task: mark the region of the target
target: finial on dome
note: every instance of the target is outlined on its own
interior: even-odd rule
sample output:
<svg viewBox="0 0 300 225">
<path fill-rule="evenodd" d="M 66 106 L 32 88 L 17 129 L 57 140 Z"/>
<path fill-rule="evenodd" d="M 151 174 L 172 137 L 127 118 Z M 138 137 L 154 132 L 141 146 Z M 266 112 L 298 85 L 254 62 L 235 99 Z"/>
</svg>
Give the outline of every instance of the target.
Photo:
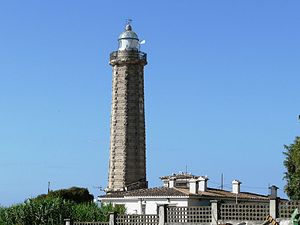
<svg viewBox="0 0 300 225">
<path fill-rule="evenodd" d="M 131 31 L 132 29 L 131 25 L 129 24 L 127 24 L 125 28 L 126 31 Z"/>
</svg>

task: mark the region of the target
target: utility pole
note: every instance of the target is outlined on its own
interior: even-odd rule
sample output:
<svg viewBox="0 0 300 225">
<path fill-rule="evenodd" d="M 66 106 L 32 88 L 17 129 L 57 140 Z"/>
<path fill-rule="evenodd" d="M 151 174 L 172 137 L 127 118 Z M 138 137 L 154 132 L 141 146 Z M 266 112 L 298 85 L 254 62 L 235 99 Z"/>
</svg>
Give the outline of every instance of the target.
<svg viewBox="0 0 300 225">
<path fill-rule="evenodd" d="M 48 193 L 47 191 L 48 195 L 50 191 L 50 181 L 48 181 Z"/>
<path fill-rule="evenodd" d="M 225 189 L 224 188 L 224 177 L 222 172 L 221 174 L 221 190 Z"/>
</svg>

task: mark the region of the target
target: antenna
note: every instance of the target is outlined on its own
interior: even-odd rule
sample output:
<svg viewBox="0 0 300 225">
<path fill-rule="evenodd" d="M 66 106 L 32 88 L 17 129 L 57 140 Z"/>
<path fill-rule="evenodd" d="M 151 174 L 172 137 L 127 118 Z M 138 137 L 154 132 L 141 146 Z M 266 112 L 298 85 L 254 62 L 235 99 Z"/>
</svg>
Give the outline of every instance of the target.
<svg viewBox="0 0 300 225">
<path fill-rule="evenodd" d="M 188 182 L 187 174 L 188 166 L 186 164 L 185 173 L 185 178 L 186 176 L 185 182 Z M 186 183 L 186 185 L 187 185 L 187 184 Z"/>
<path fill-rule="evenodd" d="M 103 186 L 93 186 L 93 188 L 98 189 L 100 192 L 105 191 L 102 187 Z"/>
<path fill-rule="evenodd" d="M 224 177 L 222 172 L 221 174 L 221 190 L 223 190 L 224 186 Z"/>
<path fill-rule="evenodd" d="M 48 195 L 50 191 L 50 181 L 48 181 L 48 193 L 47 191 Z"/>
</svg>

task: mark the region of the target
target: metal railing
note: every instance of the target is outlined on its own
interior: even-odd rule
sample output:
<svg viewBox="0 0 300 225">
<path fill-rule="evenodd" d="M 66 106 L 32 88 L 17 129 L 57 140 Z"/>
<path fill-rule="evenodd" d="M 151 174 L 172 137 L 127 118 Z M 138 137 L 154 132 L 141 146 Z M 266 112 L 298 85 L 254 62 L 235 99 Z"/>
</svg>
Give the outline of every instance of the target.
<svg viewBox="0 0 300 225">
<path fill-rule="evenodd" d="M 132 60 L 138 60 L 147 61 L 147 54 L 143 52 L 137 51 L 115 51 L 110 54 L 110 61 L 114 61 L 119 59 Z"/>
</svg>

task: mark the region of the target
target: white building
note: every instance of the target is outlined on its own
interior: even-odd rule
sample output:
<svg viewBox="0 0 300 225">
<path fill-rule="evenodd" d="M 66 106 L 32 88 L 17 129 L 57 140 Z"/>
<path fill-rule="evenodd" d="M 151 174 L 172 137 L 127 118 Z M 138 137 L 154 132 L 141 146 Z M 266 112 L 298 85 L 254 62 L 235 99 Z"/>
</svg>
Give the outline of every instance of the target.
<svg viewBox="0 0 300 225">
<path fill-rule="evenodd" d="M 183 173 L 179 174 L 174 174 L 169 176 L 165 176 L 160 178 L 163 182 L 163 187 L 152 188 L 110 193 L 104 196 L 100 196 L 99 199 L 102 203 L 111 203 L 114 205 L 125 205 L 128 214 L 157 214 L 157 205 L 165 204 L 172 206 L 182 207 L 193 206 L 210 205 L 210 201 L 215 200 L 231 203 L 250 202 L 268 202 L 271 196 L 245 192 L 241 192 L 240 189 L 241 182 L 237 180 L 232 181 L 232 190 L 228 191 L 219 189 L 209 188 L 208 185 L 208 177 L 196 176 L 190 174 Z M 274 191 L 270 193 L 278 195 Z"/>
</svg>

